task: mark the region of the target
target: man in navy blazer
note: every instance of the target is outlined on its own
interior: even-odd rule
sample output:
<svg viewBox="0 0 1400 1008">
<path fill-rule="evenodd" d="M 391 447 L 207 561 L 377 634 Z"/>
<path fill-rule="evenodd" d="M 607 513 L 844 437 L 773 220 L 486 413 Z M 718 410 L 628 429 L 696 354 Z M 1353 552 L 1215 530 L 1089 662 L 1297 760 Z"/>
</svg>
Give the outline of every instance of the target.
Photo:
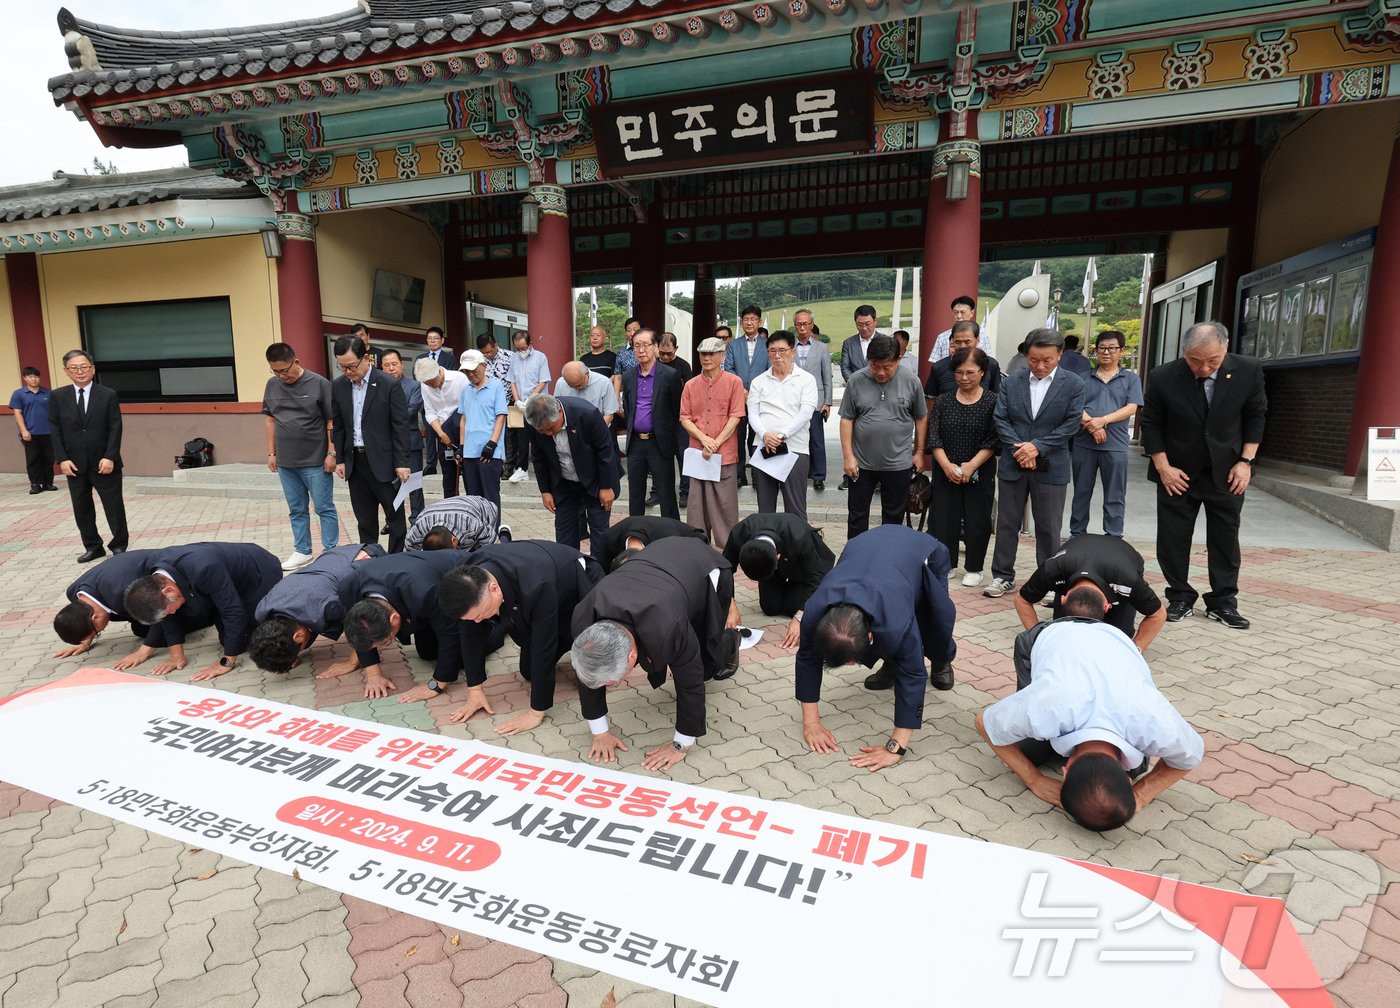
<svg viewBox="0 0 1400 1008">
<path fill-rule="evenodd" d="M 949 690 L 955 685 L 951 663 L 957 651 L 952 634 L 956 613 L 946 588 L 949 565 L 948 550 L 929 534 L 892 524 L 878 526 L 849 540 L 837 564 L 806 601 L 802 615 L 799 648 L 796 659 L 796 697 L 802 705 L 803 735 L 812 752 L 839 753 L 833 734 L 821 725 L 818 710 L 823 669 L 859 664 L 870 667 L 876 658 L 883 659 L 881 668 L 864 681 L 867 689 L 895 688 L 894 735 L 886 745 L 865 747 L 850 757 L 851 765 L 876 770 L 895 764 L 907 750 L 914 729 L 921 727 L 925 691 L 924 660 L 933 662 L 928 682 L 937 690 Z"/>
<path fill-rule="evenodd" d="M 768 355 L 766 334 L 761 330 L 762 308 L 752 304 L 741 310 L 741 334 L 727 342 L 722 370 L 738 375 L 742 381 L 746 392 L 754 378 L 768 370 L 771 365 Z M 738 427 L 739 445 L 738 473 L 740 486 L 746 485 L 745 465 L 752 452 L 752 438 L 747 419 L 742 418 Z"/>
<path fill-rule="evenodd" d="M 1033 329 L 1026 338 L 1028 370 L 1004 378 L 992 416 L 1003 446 L 998 469 L 998 518 L 992 567 L 993 579 L 982 594 L 998 598 L 1013 588 L 1019 534 L 1029 496 L 1035 524 L 1037 567 L 1059 550 L 1066 493 L 1071 479 L 1070 441 L 1080 428 L 1085 400 L 1085 385 L 1080 377 L 1059 366 L 1064 346 L 1063 336 L 1056 329 Z"/>
<path fill-rule="evenodd" d="M 378 512 L 382 508 L 388 520 L 390 553 L 402 552 L 407 529 L 403 507 L 392 507 L 400 485 L 411 477 L 409 453 L 409 417 L 405 393 L 400 383 L 372 365 L 367 345 L 360 337 L 339 337 L 333 348 L 341 373 L 332 383 L 332 406 L 333 436 L 337 459 L 336 474 L 347 483 L 358 528 L 358 542 L 377 544 L 381 525 Z"/>
<path fill-rule="evenodd" d="M 149 558 L 159 551 L 143 549 L 132 550 L 90 568 L 70 585 L 66 592 L 69 604 L 58 611 L 53 622 L 55 633 L 70 646 L 59 650 L 53 657 L 60 658 L 72 657 L 90 651 L 98 634 L 105 630 L 112 620 L 129 622 L 134 635 L 144 639 L 150 628 L 132 618 L 124 609 L 122 597 L 125 590 L 132 582 L 151 573 Z"/>
<path fill-rule="evenodd" d="M 586 511 L 590 530 L 590 552 L 595 559 L 601 555 L 610 520 L 610 511 L 619 489 L 616 443 L 596 406 L 581 399 L 538 393 L 527 398 L 523 410 L 535 466 L 536 478 L 544 505 L 555 515 L 556 542 L 577 548 L 581 518 Z M 568 448 L 560 441 L 563 434 Z"/>
</svg>

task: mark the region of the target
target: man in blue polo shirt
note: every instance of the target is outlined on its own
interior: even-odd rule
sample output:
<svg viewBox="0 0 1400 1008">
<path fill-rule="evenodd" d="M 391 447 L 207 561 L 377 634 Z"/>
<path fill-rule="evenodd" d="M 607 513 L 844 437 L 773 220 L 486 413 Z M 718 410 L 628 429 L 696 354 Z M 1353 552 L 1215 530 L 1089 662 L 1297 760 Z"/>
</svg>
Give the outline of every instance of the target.
<svg viewBox="0 0 1400 1008">
<path fill-rule="evenodd" d="M 23 386 L 12 394 L 9 405 L 13 411 L 24 448 L 31 494 L 58 490 L 53 483 L 53 468 L 55 460 L 48 418 L 50 390 L 41 386 L 41 372 L 36 367 L 28 366 L 22 370 Z"/>
<path fill-rule="evenodd" d="M 1108 535 L 1123 537 L 1129 449 L 1129 420 L 1144 403 L 1142 383 L 1135 373 L 1120 368 L 1119 361 L 1125 347 L 1125 336 L 1120 332 L 1107 330 L 1098 334 L 1094 350 L 1099 365 L 1084 377 L 1085 403 L 1081 421 L 1082 429 L 1074 438 L 1071 458 L 1074 488 L 1070 528 L 1071 537 L 1087 533 L 1094 484 L 1101 478 L 1103 486 L 1103 530 Z"/>
<path fill-rule="evenodd" d="M 462 446 L 461 471 L 466 495 L 485 498 L 495 505 L 499 517 L 501 513 L 500 488 L 504 450 L 500 447 L 508 411 L 505 387 L 499 379 L 487 375 L 487 359 L 480 351 L 468 350 L 461 355 L 460 370 L 469 379 L 462 386 L 458 408 L 461 418 L 461 442 Z"/>
</svg>

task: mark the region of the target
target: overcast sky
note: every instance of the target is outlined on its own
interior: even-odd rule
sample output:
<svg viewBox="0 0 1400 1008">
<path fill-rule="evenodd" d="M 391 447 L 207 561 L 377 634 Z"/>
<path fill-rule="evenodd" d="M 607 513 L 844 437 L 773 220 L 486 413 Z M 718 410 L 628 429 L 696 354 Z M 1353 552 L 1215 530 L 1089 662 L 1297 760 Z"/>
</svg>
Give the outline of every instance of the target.
<svg viewBox="0 0 1400 1008">
<path fill-rule="evenodd" d="M 147 150 L 103 147 L 87 124 L 53 103 L 45 85 L 49 78 L 69 71 L 57 22 L 60 0 L 14 0 L 5 19 L 6 29 L 0 41 L 0 64 L 8 70 L 5 150 L 0 155 L 0 185 L 14 185 L 52 178 L 56 170 L 77 173 L 91 171 L 94 157 L 115 164 L 120 171 L 138 171 L 184 164 L 187 158 L 183 146 Z M 322 16 L 351 8 L 354 0 L 241 0 L 237 3 L 210 0 L 66 0 L 80 19 L 127 28 L 170 30 L 221 28 Z"/>
</svg>

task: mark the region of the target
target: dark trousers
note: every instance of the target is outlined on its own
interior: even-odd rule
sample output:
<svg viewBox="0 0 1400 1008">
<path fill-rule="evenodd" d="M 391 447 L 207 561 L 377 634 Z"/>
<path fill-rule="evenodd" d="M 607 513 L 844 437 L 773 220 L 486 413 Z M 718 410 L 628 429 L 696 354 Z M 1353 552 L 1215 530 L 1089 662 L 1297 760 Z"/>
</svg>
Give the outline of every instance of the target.
<svg viewBox="0 0 1400 1008">
<path fill-rule="evenodd" d="M 1199 593 L 1189 584 L 1189 558 L 1196 519 L 1201 506 L 1205 507 L 1209 581 L 1212 589 L 1203 597 L 1207 609 L 1234 607 L 1238 591 L 1238 577 L 1240 564 L 1239 533 L 1244 496 L 1219 489 L 1213 481 L 1211 470 L 1207 468 L 1192 478 L 1186 494 L 1171 496 L 1159 483 L 1157 491 L 1157 548 L 1159 565 L 1168 585 L 1165 593 L 1170 602 L 1195 602 Z"/>
<path fill-rule="evenodd" d="M 409 508 L 408 525 L 412 524 L 423 510 L 425 505 L 424 493 L 421 489 L 411 491 L 409 495 Z M 423 446 L 416 448 L 410 447 L 410 468 L 413 473 L 421 472 L 424 468 L 423 459 Z"/>
<path fill-rule="evenodd" d="M 601 504 L 596 496 L 591 494 L 577 481 L 561 480 L 554 488 L 556 542 L 577 548 L 582 521 L 585 515 L 591 529 L 590 540 L 590 554 L 596 558 L 602 555 L 605 535 L 609 526 L 610 514 Z"/>
<path fill-rule="evenodd" d="M 529 467 L 530 449 L 527 427 L 513 428 L 507 427 L 505 432 L 506 448 L 507 454 L 506 458 L 507 468 L 512 472 L 516 469 L 528 471 Z"/>
<path fill-rule="evenodd" d="M 825 418 L 819 407 L 812 415 L 809 428 L 810 476 L 812 480 L 825 480 L 827 472 L 827 457 L 824 427 Z"/>
<path fill-rule="evenodd" d="M 130 541 L 122 492 L 122 471 L 119 467 L 109 474 L 100 474 L 93 468 L 67 480 L 75 519 L 83 545 L 90 549 L 102 546 L 102 539 L 96 524 L 96 511 L 92 496 L 94 489 L 99 496 L 111 534 L 109 546 L 114 549 L 126 549 Z"/>
<path fill-rule="evenodd" d="M 784 512 L 798 515 L 805 521 L 807 517 L 807 482 L 809 467 L 809 457 L 804 454 L 797 454 L 794 466 L 785 481 L 781 482 L 753 466 L 753 480 L 759 513 L 777 513 L 777 498 L 780 491 L 784 502 Z"/>
<path fill-rule="evenodd" d="M 447 674 L 441 670 L 435 671 L 434 678 L 441 683 L 451 683 L 456 682 L 463 667 L 467 670 L 466 680 L 469 686 L 479 686 L 485 681 L 484 666 L 485 656 L 500 648 L 505 641 L 505 630 L 499 619 L 492 618 L 481 622 L 461 621 L 459 629 L 461 655 L 449 678 L 442 678 Z M 426 660 L 437 661 L 437 639 L 434 633 L 432 639 L 433 654 L 431 658 L 422 651 L 423 644 L 419 642 L 419 654 Z M 526 660 L 526 651 L 522 650 L 521 659 L 523 664 Z"/>
<path fill-rule="evenodd" d="M 745 468 L 752 453 L 752 433 L 746 417 L 741 418 L 736 431 L 738 438 L 738 475 L 741 486 L 747 484 L 747 477 Z"/>
<path fill-rule="evenodd" d="M 936 466 L 931 474 L 930 524 L 929 532 L 947 547 L 952 568 L 958 566 L 959 539 L 963 539 L 967 545 L 963 567 L 968 572 L 983 572 L 992 529 L 992 510 L 995 491 L 994 461 L 990 461 L 979 468 L 977 482 L 955 484 L 949 481 Z"/>
<path fill-rule="evenodd" d="M 690 444 L 690 434 L 677 424 L 675 435 L 675 471 L 680 474 L 679 483 L 680 493 L 688 496 L 690 488 L 690 477 L 682 474 L 684 453 Z"/>
<path fill-rule="evenodd" d="M 55 459 L 50 434 L 31 434 L 31 441 L 23 441 L 27 473 L 31 484 L 42 486 L 53 485 L 54 476 L 53 469 Z"/>
<path fill-rule="evenodd" d="M 770 578 L 758 582 L 760 608 L 765 616 L 792 616 L 802 607 L 809 595 L 808 587 L 805 582 L 780 580 L 776 578 Z"/>
<path fill-rule="evenodd" d="M 352 507 L 356 518 L 359 541 L 363 543 L 378 543 L 380 526 L 379 511 L 383 509 L 389 531 L 388 552 L 395 553 L 403 551 L 406 534 L 406 521 L 403 507 L 393 510 L 393 503 L 399 488 L 397 480 L 382 482 L 376 479 L 364 455 L 359 455 L 347 480 Z"/>
<path fill-rule="evenodd" d="M 480 458 L 463 459 L 461 464 L 464 488 L 464 494 L 481 497 L 496 505 L 498 518 L 501 517 L 500 485 L 503 463 L 500 457 L 483 462 Z"/>
<path fill-rule="evenodd" d="M 674 452 L 662 444 L 662 439 L 656 436 L 645 438 L 633 436 L 627 458 L 627 468 L 629 484 L 629 515 L 642 515 L 646 514 L 647 480 L 650 475 L 660 500 L 661 516 L 680 519 L 674 479 Z"/>
<path fill-rule="evenodd" d="M 1000 479 L 997 523 L 996 528 L 997 539 L 992 562 L 992 574 L 996 578 L 1013 582 L 1020 531 L 1028 498 L 1032 509 L 1036 547 L 1036 566 L 1040 565 L 1060 549 L 1064 507 L 1069 484 L 1045 484 L 1028 472 L 1017 480 Z"/>
<path fill-rule="evenodd" d="M 1081 445 L 1076 447 L 1071 458 L 1074 487 L 1071 511 L 1070 536 L 1087 533 L 1095 482 L 1101 478 L 1103 489 L 1102 515 L 1104 533 L 1121 537 L 1123 534 L 1128 473 L 1128 455 L 1126 451 L 1102 451 L 1085 448 Z"/>
<path fill-rule="evenodd" d="M 882 524 L 898 524 L 902 523 L 908 499 L 909 486 L 913 476 L 912 467 L 890 471 L 876 471 L 860 469 L 857 477 L 849 491 L 848 508 L 848 540 L 868 530 L 870 510 L 876 487 L 880 489 L 882 517 Z"/>
<path fill-rule="evenodd" d="M 436 432 L 430 429 L 428 439 L 434 444 L 439 460 L 443 483 L 443 498 L 458 496 L 460 466 L 461 446 L 455 442 L 459 439 L 462 423 L 461 413 L 455 412 L 440 424 L 443 429 L 452 438 L 453 443 L 450 447 L 442 443 Z"/>
<path fill-rule="evenodd" d="M 572 641 L 569 613 L 561 615 L 557 628 L 555 653 L 542 668 L 535 667 L 535 653 L 528 639 L 521 641 L 519 673 L 531 686 L 531 709 L 540 712 L 548 711 L 552 707 L 557 663 L 568 650 Z M 478 623 L 463 621 L 460 634 L 467 685 L 471 687 L 482 685 L 486 680 L 485 657 L 504 643 L 505 631 L 498 617 Z"/>
</svg>

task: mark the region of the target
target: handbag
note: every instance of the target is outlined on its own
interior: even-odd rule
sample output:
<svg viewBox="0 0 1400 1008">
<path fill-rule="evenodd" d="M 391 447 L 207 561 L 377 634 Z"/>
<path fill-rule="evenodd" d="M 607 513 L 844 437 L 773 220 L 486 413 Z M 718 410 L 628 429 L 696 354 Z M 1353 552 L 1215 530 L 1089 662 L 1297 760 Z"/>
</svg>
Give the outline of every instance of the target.
<svg viewBox="0 0 1400 1008">
<path fill-rule="evenodd" d="M 930 477 L 923 473 L 916 473 L 911 480 L 908 492 L 905 513 L 905 524 L 913 528 L 912 515 L 919 515 L 918 531 L 924 531 L 926 515 L 932 496 Z"/>
</svg>

